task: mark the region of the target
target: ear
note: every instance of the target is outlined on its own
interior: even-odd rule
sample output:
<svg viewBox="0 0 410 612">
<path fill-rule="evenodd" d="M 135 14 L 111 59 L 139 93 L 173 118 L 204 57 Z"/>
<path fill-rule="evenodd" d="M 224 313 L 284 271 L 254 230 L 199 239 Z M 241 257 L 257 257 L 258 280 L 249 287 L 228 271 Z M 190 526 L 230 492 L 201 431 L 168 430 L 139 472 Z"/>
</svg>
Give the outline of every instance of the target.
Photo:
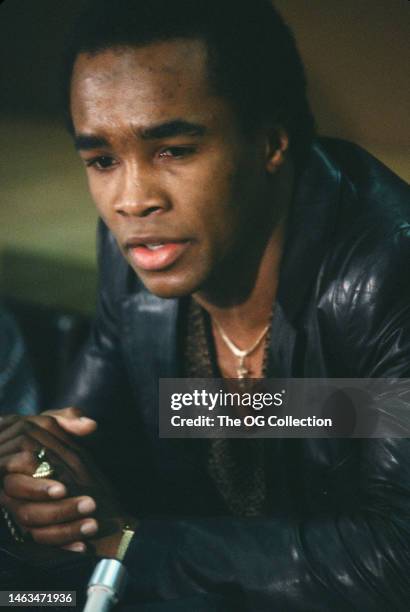
<svg viewBox="0 0 410 612">
<path fill-rule="evenodd" d="M 287 156 L 287 152 L 289 148 L 289 136 L 284 128 L 276 126 L 268 132 L 266 142 L 266 169 L 270 174 L 276 173 L 278 169 L 282 166 Z"/>
</svg>

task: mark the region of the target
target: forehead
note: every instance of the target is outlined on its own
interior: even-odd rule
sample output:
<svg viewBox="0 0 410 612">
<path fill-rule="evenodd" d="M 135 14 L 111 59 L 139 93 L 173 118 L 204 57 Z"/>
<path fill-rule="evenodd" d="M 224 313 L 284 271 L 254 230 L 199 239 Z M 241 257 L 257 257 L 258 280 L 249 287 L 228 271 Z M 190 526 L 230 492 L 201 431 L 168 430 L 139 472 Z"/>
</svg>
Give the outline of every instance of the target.
<svg viewBox="0 0 410 612">
<path fill-rule="evenodd" d="M 142 125 L 162 120 L 166 117 L 190 114 L 202 106 L 209 113 L 217 102 L 215 94 L 211 90 L 208 77 L 206 46 L 201 40 L 178 40 L 154 43 L 141 47 L 124 47 L 105 50 L 94 54 L 79 54 L 74 66 L 71 88 L 71 110 L 75 126 L 85 124 L 96 129 L 101 125 L 115 122 L 126 117 L 129 122 Z"/>
</svg>

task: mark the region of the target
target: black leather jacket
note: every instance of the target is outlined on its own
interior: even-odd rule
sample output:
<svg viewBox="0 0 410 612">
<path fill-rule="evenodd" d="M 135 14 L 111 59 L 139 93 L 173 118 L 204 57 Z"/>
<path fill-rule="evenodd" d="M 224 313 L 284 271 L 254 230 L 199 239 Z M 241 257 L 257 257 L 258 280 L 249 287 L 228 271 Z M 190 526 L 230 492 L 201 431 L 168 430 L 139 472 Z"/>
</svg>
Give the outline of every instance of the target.
<svg viewBox="0 0 410 612">
<path fill-rule="evenodd" d="M 127 265 L 106 227 L 99 225 L 101 287 L 96 325 L 63 403 L 79 405 L 101 422 L 97 451 L 103 449 L 100 460 L 106 470 L 112 469 L 124 501 L 142 520 L 127 558 L 136 598 L 141 601 L 190 598 L 215 592 L 235 610 L 320 611 L 410 610 L 410 441 L 406 439 L 334 439 L 270 440 L 272 515 L 258 519 L 239 519 L 228 517 L 204 467 L 204 442 L 158 439 L 157 378 L 179 376 L 178 323 L 183 301 L 159 299 L 147 292 Z M 271 337 L 275 370 L 284 377 L 410 377 L 410 207 L 408 186 L 360 148 L 342 141 L 324 140 L 314 145 L 309 163 L 299 182 L 289 225 Z M 203 609 L 193 604 L 185 609 Z"/>
</svg>

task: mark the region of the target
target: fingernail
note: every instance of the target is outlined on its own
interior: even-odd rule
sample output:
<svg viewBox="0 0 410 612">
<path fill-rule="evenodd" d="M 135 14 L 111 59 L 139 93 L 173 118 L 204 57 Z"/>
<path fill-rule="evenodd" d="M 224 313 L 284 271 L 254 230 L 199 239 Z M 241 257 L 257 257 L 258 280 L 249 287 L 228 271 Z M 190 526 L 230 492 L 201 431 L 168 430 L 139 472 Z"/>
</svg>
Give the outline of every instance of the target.
<svg viewBox="0 0 410 612">
<path fill-rule="evenodd" d="M 55 485 L 51 485 L 47 490 L 47 493 L 52 497 L 60 497 L 64 495 L 66 491 L 65 492 L 65 487 L 61 484 L 53 484 Z"/>
<path fill-rule="evenodd" d="M 87 535 L 91 535 L 95 534 L 98 530 L 97 522 L 94 520 L 88 520 L 81 525 L 80 530 L 82 534 Z"/>
<path fill-rule="evenodd" d="M 78 542 L 66 546 L 65 548 L 72 551 L 77 552 L 85 552 L 86 548 L 85 544 L 80 542 Z"/>
<path fill-rule="evenodd" d="M 77 506 L 77 509 L 79 513 L 83 514 L 87 514 L 94 511 L 96 508 L 96 504 L 95 502 L 92 498 L 88 497 L 80 500 Z"/>
</svg>

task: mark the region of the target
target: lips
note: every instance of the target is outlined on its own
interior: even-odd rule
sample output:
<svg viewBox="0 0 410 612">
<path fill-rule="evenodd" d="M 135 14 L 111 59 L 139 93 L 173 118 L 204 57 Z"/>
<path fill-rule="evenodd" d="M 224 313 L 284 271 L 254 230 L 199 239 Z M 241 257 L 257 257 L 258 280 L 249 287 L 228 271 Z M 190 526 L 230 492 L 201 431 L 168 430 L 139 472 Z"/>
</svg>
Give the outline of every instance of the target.
<svg viewBox="0 0 410 612">
<path fill-rule="evenodd" d="M 176 262 L 189 246 L 189 241 L 165 241 L 158 239 L 148 239 L 146 242 L 137 244 L 133 241 L 127 247 L 131 258 L 135 266 L 140 269 L 148 271 L 159 271 L 167 268 Z"/>
</svg>

